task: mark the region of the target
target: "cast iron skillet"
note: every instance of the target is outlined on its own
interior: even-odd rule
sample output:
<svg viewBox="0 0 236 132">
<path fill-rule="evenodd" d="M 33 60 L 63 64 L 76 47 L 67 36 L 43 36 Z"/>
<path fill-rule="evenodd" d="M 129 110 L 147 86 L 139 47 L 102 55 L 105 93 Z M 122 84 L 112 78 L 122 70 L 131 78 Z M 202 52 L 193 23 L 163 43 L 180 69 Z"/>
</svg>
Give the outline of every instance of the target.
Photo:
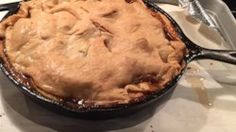
<svg viewBox="0 0 236 132">
<path fill-rule="evenodd" d="M 236 64 L 236 51 L 230 50 L 214 50 L 203 48 L 197 45 L 193 42 L 187 38 L 173 18 L 160 8 L 153 2 L 149 0 L 144 0 L 146 6 L 155 12 L 159 12 L 165 15 L 170 21 L 175 28 L 182 41 L 185 43 L 189 53 L 185 56 L 184 60 L 186 64 L 183 71 L 168 84 L 163 90 L 155 92 L 147 96 L 143 99 L 137 102 L 123 105 L 118 105 L 110 107 L 104 108 L 99 107 L 85 108 L 84 107 L 72 108 L 66 106 L 62 103 L 51 100 L 42 96 L 38 92 L 33 91 L 21 84 L 16 80 L 14 78 L 9 72 L 5 66 L 3 61 L 0 62 L 0 65 L 3 72 L 23 93 L 38 103 L 51 110 L 74 117 L 80 117 L 88 119 L 103 119 L 117 117 L 122 116 L 133 113 L 145 107 L 150 107 L 150 105 L 157 103 L 162 103 L 165 98 L 170 96 L 174 90 L 179 80 L 182 76 L 187 66 L 187 64 L 194 60 L 205 59 L 212 59 L 232 64 Z M 3 18 L 6 18 L 11 15 L 17 12 L 19 8 L 19 3 L 15 3 L 11 4 L 0 5 L 0 11 L 7 10 L 10 12 Z"/>
</svg>

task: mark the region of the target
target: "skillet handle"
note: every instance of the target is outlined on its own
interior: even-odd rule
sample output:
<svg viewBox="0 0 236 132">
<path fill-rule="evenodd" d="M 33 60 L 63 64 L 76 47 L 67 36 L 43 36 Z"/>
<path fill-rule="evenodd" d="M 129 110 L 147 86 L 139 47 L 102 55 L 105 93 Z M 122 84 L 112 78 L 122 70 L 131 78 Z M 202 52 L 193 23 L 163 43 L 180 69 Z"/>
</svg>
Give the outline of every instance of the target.
<svg viewBox="0 0 236 132">
<path fill-rule="evenodd" d="M 195 57 L 194 55 L 193 59 L 210 59 L 217 60 L 219 61 L 228 63 L 236 65 L 236 50 L 217 50 L 202 48 L 200 46 L 198 51 L 200 52 L 196 52 Z"/>
<path fill-rule="evenodd" d="M 3 17 L 4 18 L 0 20 L 0 22 L 6 18 L 7 17 L 11 15 L 16 13 L 18 10 L 20 6 L 20 2 L 13 2 L 15 3 L 4 4 L 0 4 L 0 12 L 4 11 L 8 11 L 8 13 Z"/>
<path fill-rule="evenodd" d="M 13 2 L 15 3 L 1 4 L 0 5 L 0 12 L 3 11 L 10 11 L 15 9 L 19 6 L 19 2 Z"/>
</svg>

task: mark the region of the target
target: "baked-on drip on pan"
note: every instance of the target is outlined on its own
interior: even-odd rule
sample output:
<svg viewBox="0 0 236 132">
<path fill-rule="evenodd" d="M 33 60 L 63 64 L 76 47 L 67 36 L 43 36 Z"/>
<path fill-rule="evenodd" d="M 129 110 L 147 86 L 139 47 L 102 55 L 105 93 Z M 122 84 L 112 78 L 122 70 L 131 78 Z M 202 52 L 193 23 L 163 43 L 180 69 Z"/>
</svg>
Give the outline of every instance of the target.
<svg viewBox="0 0 236 132">
<path fill-rule="evenodd" d="M 183 59 L 185 52 L 185 46 L 176 33 L 170 22 L 161 13 L 154 13 L 146 8 L 144 4 L 141 0 L 134 1 L 120 0 L 33 0 L 26 2 L 22 2 L 19 10 L 17 14 L 11 16 L 0 23 L 0 35 L 1 57 L 11 73 L 18 80 L 48 98 L 55 100 L 69 101 L 70 100 L 83 101 L 84 105 L 95 105 L 126 104 L 144 97 L 152 92 L 163 89 L 170 81 L 180 73 L 184 64 Z"/>
</svg>

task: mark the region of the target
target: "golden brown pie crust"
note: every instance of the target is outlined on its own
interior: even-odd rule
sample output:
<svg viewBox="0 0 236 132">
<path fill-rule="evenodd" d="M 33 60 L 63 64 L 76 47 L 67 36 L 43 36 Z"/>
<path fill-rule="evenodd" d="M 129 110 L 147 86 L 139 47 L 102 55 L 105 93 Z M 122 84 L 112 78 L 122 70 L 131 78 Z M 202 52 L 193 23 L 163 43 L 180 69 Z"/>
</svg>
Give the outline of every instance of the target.
<svg viewBox="0 0 236 132">
<path fill-rule="evenodd" d="M 126 104 L 134 100 L 164 88 L 167 84 L 181 72 L 183 65 L 183 58 L 185 54 L 185 46 L 169 21 L 165 16 L 159 13 L 154 13 L 147 9 L 141 0 L 135 1 L 115 0 L 33 0 L 28 2 L 22 2 L 19 12 L 0 23 L 0 43 L 1 57 L 5 65 L 16 80 L 47 97 L 54 100 L 82 100 L 86 104 L 106 105 L 109 104 Z"/>
</svg>

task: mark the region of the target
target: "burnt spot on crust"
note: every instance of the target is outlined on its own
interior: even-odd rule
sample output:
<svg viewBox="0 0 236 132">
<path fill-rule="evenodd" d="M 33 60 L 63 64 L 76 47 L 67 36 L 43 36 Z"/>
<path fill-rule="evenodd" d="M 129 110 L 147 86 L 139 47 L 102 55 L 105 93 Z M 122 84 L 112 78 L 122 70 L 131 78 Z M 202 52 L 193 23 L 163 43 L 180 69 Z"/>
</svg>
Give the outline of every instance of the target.
<svg viewBox="0 0 236 132">
<path fill-rule="evenodd" d="M 107 48 L 109 52 L 112 52 L 112 44 L 110 39 L 105 39 L 104 42 L 105 47 Z"/>
<path fill-rule="evenodd" d="M 104 26 L 98 22 L 97 22 L 93 20 L 91 20 L 94 26 L 99 29 L 99 30 L 103 32 L 107 32 L 111 34 L 112 34 L 111 30 L 110 32 L 109 29 Z"/>
<path fill-rule="evenodd" d="M 132 4 L 132 3 L 138 1 L 136 0 L 125 0 L 127 3 Z"/>
<path fill-rule="evenodd" d="M 159 77 L 155 74 L 157 73 L 152 73 L 148 74 L 140 75 L 135 78 L 134 78 L 132 82 L 135 84 L 137 84 L 141 82 L 148 82 L 152 84 L 157 83 L 159 79 Z"/>
<path fill-rule="evenodd" d="M 111 11 L 101 15 L 102 17 L 111 18 L 116 18 L 117 17 L 119 13 L 118 10 L 114 9 L 115 10 L 111 10 Z"/>
</svg>

